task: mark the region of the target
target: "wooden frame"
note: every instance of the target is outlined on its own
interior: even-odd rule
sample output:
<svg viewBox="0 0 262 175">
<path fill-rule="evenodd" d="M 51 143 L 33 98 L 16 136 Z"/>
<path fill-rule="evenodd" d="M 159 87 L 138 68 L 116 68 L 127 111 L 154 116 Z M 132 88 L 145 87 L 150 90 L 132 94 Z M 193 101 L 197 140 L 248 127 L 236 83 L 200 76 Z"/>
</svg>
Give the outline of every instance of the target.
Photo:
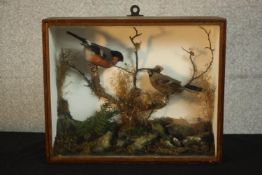
<svg viewBox="0 0 262 175">
<path fill-rule="evenodd" d="M 224 18 L 214 17 L 160 17 L 122 17 L 116 18 L 107 17 L 105 18 L 49 18 L 42 21 L 43 52 L 44 78 L 45 109 L 45 130 L 46 152 L 46 157 L 49 162 L 78 162 L 101 163 L 195 163 L 207 163 L 205 162 L 213 163 L 221 161 L 222 157 L 222 147 L 223 125 L 223 109 L 224 87 L 225 52 L 226 42 L 226 21 Z M 174 26 L 172 25 L 178 26 L 197 25 L 201 26 L 215 25 L 219 27 L 219 44 L 218 87 L 217 118 L 217 134 L 216 141 L 217 143 L 216 154 L 212 156 L 183 156 L 179 157 L 173 156 L 152 156 L 148 155 L 144 156 L 57 156 L 53 155 L 52 136 L 51 96 L 50 81 L 50 61 L 49 38 L 49 30 L 51 27 L 62 26 Z"/>
</svg>

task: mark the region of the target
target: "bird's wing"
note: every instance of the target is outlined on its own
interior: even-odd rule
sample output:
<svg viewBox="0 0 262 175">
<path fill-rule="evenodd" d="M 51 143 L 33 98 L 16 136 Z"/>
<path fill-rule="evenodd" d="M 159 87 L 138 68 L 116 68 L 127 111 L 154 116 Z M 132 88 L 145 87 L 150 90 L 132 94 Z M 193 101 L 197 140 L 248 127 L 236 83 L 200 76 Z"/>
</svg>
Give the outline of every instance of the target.
<svg viewBox="0 0 262 175">
<path fill-rule="evenodd" d="M 166 79 L 163 77 L 158 77 L 160 78 L 155 81 L 159 84 L 163 84 L 167 85 L 172 83 L 173 82 L 169 80 L 171 79 Z"/>
<path fill-rule="evenodd" d="M 91 43 L 90 48 L 96 55 L 100 55 L 100 47 L 94 44 L 92 44 Z"/>
<path fill-rule="evenodd" d="M 160 75 L 158 80 L 157 81 L 158 83 L 166 85 L 171 86 L 175 84 L 176 86 L 181 85 L 181 82 L 170 77 L 162 74 L 158 74 Z"/>
<path fill-rule="evenodd" d="M 110 62 L 111 60 L 112 62 L 112 54 L 110 49 L 99 45 L 94 43 L 92 44 L 93 46 L 94 49 L 95 47 L 96 52 L 94 51 L 95 53 L 105 59 L 105 60 Z"/>
</svg>

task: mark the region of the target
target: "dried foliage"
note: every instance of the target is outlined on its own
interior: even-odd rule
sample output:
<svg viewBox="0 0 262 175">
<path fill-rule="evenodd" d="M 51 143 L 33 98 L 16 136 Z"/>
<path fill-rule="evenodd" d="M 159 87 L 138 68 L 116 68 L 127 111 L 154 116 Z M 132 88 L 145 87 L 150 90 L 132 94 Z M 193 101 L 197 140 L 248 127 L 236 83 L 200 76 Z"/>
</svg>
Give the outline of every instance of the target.
<svg viewBox="0 0 262 175">
<path fill-rule="evenodd" d="M 208 76 L 203 76 L 199 78 L 198 83 L 206 90 L 202 93 L 199 93 L 198 95 L 200 103 L 199 105 L 201 106 L 202 112 L 202 118 L 209 121 L 211 120 L 213 116 L 214 106 L 215 91 L 215 87 L 211 85 L 210 80 L 209 81 L 210 77 Z"/>
<path fill-rule="evenodd" d="M 94 65 L 90 63 L 89 66 L 89 67 L 91 74 L 91 79 L 90 88 L 91 86 L 93 91 L 100 99 L 101 97 L 106 99 L 108 103 L 109 102 L 115 104 L 119 103 L 118 102 L 117 99 L 112 96 L 113 95 L 108 94 L 102 86 L 101 87 L 100 81 L 100 77 L 99 73 L 98 66 Z"/>
<path fill-rule="evenodd" d="M 199 117 L 195 119 L 200 120 L 204 119 L 206 121 L 211 121 L 211 120 L 213 116 L 215 97 L 215 86 L 214 86 L 210 83 L 211 79 L 209 75 L 203 75 L 195 82 L 204 89 L 201 93 L 194 93 L 190 94 L 190 97 L 194 98 L 195 102 L 198 104 L 199 108 L 199 109 L 197 112 Z"/>
<path fill-rule="evenodd" d="M 130 75 L 126 72 L 122 71 L 118 71 L 114 77 L 115 78 L 111 80 L 111 84 L 114 90 L 116 95 L 120 100 L 124 100 L 128 99 L 128 95 L 130 92 L 132 88 L 132 85 L 133 81 Z"/>
<path fill-rule="evenodd" d="M 63 98 L 62 86 L 63 86 L 65 79 L 67 73 L 70 68 L 67 63 L 67 60 L 71 58 L 70 52 L 67 51 L 69 50 L 64 50 L 62 49 L 58 60 L 56 60 L 56 81 L 57 87 L 58 105 L 58 114 L 62 113 L 69 113 L 68 102 L 65 100 Z"/>
<path fill-rule="evenodd" d="M 118 99 L 117 107 L 118 107 L 121 112 L 121 116 L 122 120 L 123 123 L 146 124 L 147 121 L 152 113 L 152 110 L 160 108 L 166 105 L 167 101 L 166 97 L 161 94 L 156 92 L 154 93 L 149 93 L 133 87 L 133 80 L 129 73 L 122 71 L 118 71 L 118 72 L 115 77 L 111 80 L 111 84 L 113 88 Z"/>
<path fill-rule="evenodd" d="M 66 60 L 69 55 L 66 51 L 62 49 L 60 54 L 59 57 L 59 58 L 56 62 L 56 82 L 58 91 L 58 95 L 62 95 L 62 87 L 65 80 L 66 74 L 69 68 L 70 68 L 67 64 L 65 60 Z"/>
</svg>

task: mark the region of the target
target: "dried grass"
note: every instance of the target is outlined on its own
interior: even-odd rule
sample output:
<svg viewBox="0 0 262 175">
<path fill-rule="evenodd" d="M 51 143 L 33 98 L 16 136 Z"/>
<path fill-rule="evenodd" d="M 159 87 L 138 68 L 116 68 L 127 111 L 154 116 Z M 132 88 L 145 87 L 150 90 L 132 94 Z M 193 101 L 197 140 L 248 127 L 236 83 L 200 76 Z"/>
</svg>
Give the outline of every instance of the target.
<svg viewBox="0 0 262 175">
<path fill-rule="evenodd" d="M 200 114 L 202 119 L 203 119 L 207 121 L 213 120 L 212 119 L 214 111 L 214 106 L 215 92 L 215 88 L 210 82 L 210 77 L 206 75 L 199 77 L 198 81 L 197 81 L 199 85 L 200 86 L 205 90 L 201 93 L 198 93 L 197 96 L 199 100 L 200 104 L 199 104 L 201 108 Z"/>
<path fill-rule="evenodd" d="M 56 78 L 57 90 L 58 102 L 57 100 L 58 106 L 58 113 L 68 113 L 69 111 L 68 105 L 67 101 L 63 99 L 63 92 L 62 88 L 65 80 L 66 74 L 70 68 L 66 62 L 68 55 L 65 50 L 61 50 L 61 52 L 57 61 L 56 66 Z"/>
<path fill-rule="evenodd" d="M 147 121 L 150 116 L 148 116 L 153 109 L 156 109 L 165 105 L 166 103 L 163 96 L 159 93 L 151 93 L 145 92 L 140 89 L 136 88 L 134 88 L 133 83 L 133 78 L 131 74 L 123 71 L 119 71 L 116 75 L 112 81 L 111 79 L 111 84 L 114 90 L 116 95 L 118 98 L 118 103 L 117 105 L 121 113 L 122 122 L 124 123 L 139 124 L 146 123 Z"/>
</svg>

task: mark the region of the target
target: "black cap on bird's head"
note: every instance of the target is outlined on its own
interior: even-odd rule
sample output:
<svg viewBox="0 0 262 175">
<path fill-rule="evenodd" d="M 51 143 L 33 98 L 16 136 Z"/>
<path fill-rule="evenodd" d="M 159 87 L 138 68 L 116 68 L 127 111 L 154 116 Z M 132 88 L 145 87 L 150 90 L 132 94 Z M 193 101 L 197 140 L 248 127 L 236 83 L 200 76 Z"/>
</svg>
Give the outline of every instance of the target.
<svg viewBox="0 0 262 175">
<path fill-rule="evenodd" d="M 123 57 L 122 53 L 118 51 L 111 51 L 111 53 L 113 57 L 117 57 L 118 59 L 118 61 L 123 61 L 124 58 Z"/>
</svg>

